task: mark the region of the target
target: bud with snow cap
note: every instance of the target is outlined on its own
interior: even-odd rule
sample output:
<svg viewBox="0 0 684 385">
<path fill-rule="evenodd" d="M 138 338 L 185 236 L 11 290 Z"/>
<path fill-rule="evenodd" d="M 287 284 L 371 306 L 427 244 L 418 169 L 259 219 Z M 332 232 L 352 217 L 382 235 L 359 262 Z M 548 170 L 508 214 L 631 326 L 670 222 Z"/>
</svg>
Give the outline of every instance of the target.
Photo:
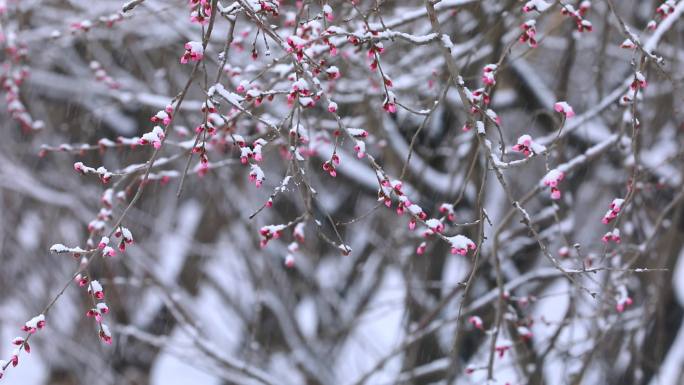
<svg viewBox="0 0 684 385">
<path fill-rule="evenodd" d="M 366 155 L 366 143 L 360 140 L 356 140 L 355 143 L 354 149 L 356 152 L 356 157 L 360 159 L 365 157 Z"/>
<path fill-rule="evenodd" d="M 517 139 L 517 144 L 512 147 L 513 151 L 521 152 L 527 157 L 533 154 L 538 154 L 542 153 L 546 151 L 546 147 L 542 145 L 535 142 L 530 135 L 522 135 Z"/>
<path fill-rule="evenodd" d="M 479 330 L 483 330 L 483 323 L 482 319 L 478 316 L 471 316 L 470 318 L 469 316 L 468 323 L 470 323 L 475 328 Z"/>
<path fill-rule="evenodd" d="M 96 305 L 97 309 L 101 314 L 105 314 L 109 313 L 109 308 L 107 304 L 103 302 L 101 302 Z"/>
<path fill-rule="evenodd" d="M 635 49 L 636 47 L 636 46 L 633 41 L 629 39 L 625 39 L 620 45 L 620 48 L 627 49 Z"/>
<path fill-rule="evenodd" d="M 340 72 L 339 68 L 335 66 L 331 66 L 325 71 L 328 76 L 328 79 L 331 80 L 339 79 L 341 75 Z"/>
<path fill-rule="evenodd" d="M 576 115 L 573 109 L 567 102 L 563 101 L 559 101 L 554 104 L 554 110 L 564 115 L 565 118 L 570 118 Z"/>
<path fill-rule="evenodd" d="M 633 300 L 628 294 L 627 288 L 623 285 L 618 287 L 618 294 L 616 298 L 616 311 L 621 314 L 625 309 L 633 304 Z"/>
<path fill-rule="evenodd" d="M 295 265 L 295 259 L 293 255 L 291 254 L 287 254 L 283 261 L 284 266 L 289 269 L 293 268 Z"/>
<path fill-rule="evenodd" d="M 518 326 L 516 330 L 517 332 L 524 341 L 528 341 L 532 338 L 533 334 L 531 330 L 528 327 L 524 326 Z"/>
<path fill-rule="evenodd" d="M 477 247 L 473 241 L 466 237 L 462 235 L 457 235 L 452 237 L 448 237 L 447 239 L 451 245 L 451 254 L 457 254 L 465 256 L 469 250 L 475 250 Z"/>
<path fill-rule="evenodd" d="M 111 345 L 112 343 L 112 336 L 110 331 L 107 325 L 103 324 L 100 324 L 100 328 L 99 335 L 100 339 L 105 343 Z"/>
<path fill-rule="evenodd" d="M 640 88 L 642 89 L 646 88 L 648 83 L 647 82 L 645 77 L 642 72 L 638 71 L 636 72 L 635 73 L 634 79 L 629 87 L 634 91 Z"/>
<path fill-rule="evenodd" d="M 383 103 L 383 109 L 388 112 L 391 113 L 396 113 L 396 98 L 395 94 L 391 91 L 388 91 L 387 95 Z"/>
<path fill-rule="evenodd" d="M 97 299 L 99 300 L 104 299 L 104 290 L 100 283 L 96 280 L 93 280 L 89 283 L 88 288 L 88 293 L 92 295 Z"/>
<path fill-rule="evenodd" d="M 110 241 L 109 237 L 103 236 L 98 244 L 98 248 L 101 249 L 103 249 L 109 245 Z"/>
<path fill-rule="evenodd" d="M 86 286 L 89 281 L 87 277 L 81 274 L 78 274 L 74 279 L 74 281 L 80 286 L 78 287 L 82 287 Z"/>
<path fill-rule="evenodd" d="M 101 204 L 107 208 L 111 208 L 112 206 L 113 200 L 114 190 L 110 188 L 105 190 L 102 195 L 100 200 Z"/>
<path fill-rule="evenodd" d="M 522 13 L 527 13 L 535 11 L 540 13 L 544 12 L 552 6 L 552 4 L 545 2 L 547 1 L 541 0 L 530 0 L 525 3 L 522 8 Z"/>
<path fill-rule="evenodd" d="M 108 257 L 112 257 L 116 256 L 116 250 L 110 246 L 105 246 L 102 250 L 102 255 Z"/>
<path fill-rule="evenodd" d="M 423 255 L 425 252 L 427 247 L 427 243 L 425 242 L 421 242 L 419 246 L 417 247 L 416 252 L 417 255 Z"/>
<path fill-rule="evenodd" d="M 328 4 L 325 4 L 323 7 L 323 13 L 327 21 L 332 22 L 334 19 L 333 11 L 332 7 Z"/>
<path fill-rule="evenodd" d="M 293 232 L 293 235 L 297 242 L 302 243 L 304 243 L 305 239 L 305 235 L 304 231 L 306 226 L 305 222 L 300 222 L 295 225 Z"/>
<path fill-rule="evenodd" d="M 197 62 L 202 60 L 204 54 L 204 50 L 203 46 L 201 42 L 193 41 L 189 41 L 184 45 L 185 51 L 180 60 L 180 64 L 185 64 L 189 62 Z"/>
</svg>

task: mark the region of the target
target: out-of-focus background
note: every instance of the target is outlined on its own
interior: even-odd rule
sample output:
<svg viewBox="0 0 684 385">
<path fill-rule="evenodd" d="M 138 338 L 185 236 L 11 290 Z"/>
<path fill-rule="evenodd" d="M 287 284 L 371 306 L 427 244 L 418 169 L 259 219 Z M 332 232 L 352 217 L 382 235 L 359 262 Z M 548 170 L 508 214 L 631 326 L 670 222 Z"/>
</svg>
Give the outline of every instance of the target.
<svg viewBox="0 0 684 385">
<path fill-rule="evenodd" d="M 683 159 L 684 1 L 545 1 L 443 0 L 432 6 L 420 1 L 245 1 L 0 0 L 3 97 L 0 148 L 0 359 L 10 360 L 23 323 L 48 308 L 46 327 L 30 337 L 31 353 L 20 352 L 18 366 L 7 366 L 4 384 L 308 384 L 504 384 L 684 384 L 684 218 Z M 398 194 L 379 184 L 385 178 L 402 181 L 401 194 L 445 226 L 444 236 L 425 235 L 426 223 L 409 230 L 411 210 L 397 215 Z M 113 338 L 111 345 L 102 342 L 97 321 L 85 313 L 94 306 L 93 296 L 71 279 L 78 272 L 103 285 L 109 313 L 101 315 Z M 465 106 L 461 94 L 467 86 L 471 103 L 482 105 L 483 67 L 497 62 L 496 83 L 484 89 L 500 121 Z M 170 104 L 177 107 L 161 148 L 138 140 L 158 125 L 149 119 Z M 120 220 L 135 240 L 119 252 L 120 238 L 111 237 L 116 256 L 103 258 L 97 244 Z M 552 200 L 543 178 L 552 169 L 564 170 L 560 199 Z M 525 133 L 547 149 L 529 158 L 512 148 Z M 479 247 L 453 255 L 447 237 L 464 234 Z M 189 41 L 206 44 L 202 60 L 180 64 Z M 462 127 L 483 118 L 495 163 L 475 128 Z M 618 218 L 602 224 L 613 199 L 626 199 Z M 566 119 L 554 110 L 554 103 L 566 100 L 577 115 Z M 341 158 L 334 178 L 321 166 L 335 153 Z M 309 95 L 292 91 L 298 78 L 312 90 Z M 525 208 L 527 222 L 512 205 L 509 194 Z M 113 175 L 105 185 L 97 175 L 101 166 Z M 85 175 L 74 170 L 76 161 L 94 169 Z M 389 195 L 390 209 L 377 199 L 379 189 Z M 618 228 L 620 243 L 602 237 Z M 260 137 L 264 144 L 259 162 L 254 143 Z M 354 138 L 346 128 L 360 128 L 368 133 Z M 67 253 L 49 252 L 56 243 L 68 247 Z M 261 172 L 265 178 L 259 189 L 251 178 Z M 628 88 L 643 75 L 647 83 Z M 270 236 L 259 230 L 273 224 Z M 134 198 L 146 176 L 143 193 Z M 86 251 L 74 258 L 75 246 Z"/>
</svg>

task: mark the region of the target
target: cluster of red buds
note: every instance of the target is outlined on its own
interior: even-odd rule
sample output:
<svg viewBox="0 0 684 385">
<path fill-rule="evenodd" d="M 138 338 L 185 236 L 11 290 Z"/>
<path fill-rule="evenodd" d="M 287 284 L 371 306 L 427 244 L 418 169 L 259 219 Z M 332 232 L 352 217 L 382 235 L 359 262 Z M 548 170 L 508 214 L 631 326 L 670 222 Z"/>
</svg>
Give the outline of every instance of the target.
<svg viewBox="0 0 684 385">
<path fill-rule="evenodd" d="M 321 37 L 323 44 L 327 45 L 329 52 L 330 56 L 336 56 L 338 52 L 337 51 L 337 46 L 332 42 L 329 37 L 337 35 L 344 34 L 344 31 L 338 27 L 334 26 L 331 26 L 322 33 Z M 357 41 L 358 44 L 358 38 Z"/>
<path fill-rule="evenodd" d="M 73 164 L 74 170 L 84 175 L 89 174 L 97 174 L 102 182 L 102 183 L 107 184 L 112 178 L 113 174 L 105 168 L 101 166 L 96 169 L 85 165 L 81 162 L 77 162 Z"/>
<path fill-rule="evenodd" d="M 633 300 L 628 294 L 627 288 L 623 285 L 618 287 L 618 294 L 616 300 L 617 304 L 616 305 L 616 311 L 621 314 L 625 309 L 633 304 Z"/>
<path fill-rule="evenodd" d="M 44 314 L 39 314 L 28 321 L 22 326 L 21 330 L 27 333 L 27 337 L 16 337 L 12 339 L 12 344 L 16 346 L 9 360 L 10 361 L 0 360 L 0 379 L 2 379 L 6 370 L 9 366 L 16 367 L 19 363 L 19 355 L 23 349 L 27 354 L 31 352 L 31 348 L 28 341 L 31 335 L 44 328 L 46 324 Z"/>
<path fill-rule="evenodd" d="M 172 122 L 174 109 L 173 105 L 167 105 L 164 110 L 159 110 L 155 115 L 150 118 L 150 121 L 155 124 L 164 124 L 162 125 L 167 126 Z"/>
<path fill-rule="evenodd" d="M 37 331 L 44 328 L 46 324 L 45 317 L 43 314 L 39 314 L 28 321 L 22 326 L 21 330 L 29 334 L 33 334 Z"/>
<path fill-rule="evenodd" d="M 126 248 L 126 245 L 130 245 L 134 242 L 133 237 L 131 231 L 127 228 L 122 226 L 118 226 L 120 227 L 114 232 L 114 237 L 121 238 L 119 242 L 118 247 L 121 252 L 124 252 Z"/>
<path fill-rule="evenodd" d="M 311 91 L 308 84 L 304 79 L 300 78 L 293 83 L 287 97 L 288 106 L 292 106 L 296 99 L 305 108 L 314 106 L 316 101 L 320 99 L 320 95 L 314 95 Z"/>
<path fill-rule="evenodd" d="M 619 214 L 624 203 L 624 199 L 616 198 L 611 203 L 608 210 L 602 219 L 602 224 L 608 224 L 614 220 Z"/>
<path fill-rule="evenodd" d="M 4 39 L 5 48 L 4 50 L 9 60 L 5 61 L 4 65 L 0 70 L 0 82 L 4 91 L 6 92 L 5 98 L 7 106 L 7 110 L 12 118 L 20 124 L 23 131 L 27 133 L 44 128 L 44 122 L 37 120 L 35 122 L 20 99 L 20 87 L 29 74 L 28 67 L 22 65 L 26 58 L 28 53 L 26 45 L 17 41 L 17 37 L 13 32 L 2 36 Z"/>
<path fill-rule="evenodd" d="M 480 101 L 485 106 L 489 105 L 490 101 L 490 97 L 485 88 L 480 88 L 468 93 L 467 94 L 472 105 L 477 105 Z M 477 107 L 473 107 L 473 113 L 478 111 Z"/>
<path fill-rule="evenodd" d="M 674 12 L 676 4 L 674 0 L 665 0 L 661 5 L 656 8 L 656 15 L 654 19 L 650 20 L 647 24 L 647 28 L 652 31 L 656 29 L 658 25 L 658 21 L 662 21 L 668 17 L 668 16 Z"/>
<path fill-rule="evenodd" d="M 439 208 L 439 212 L 443 215 L 446 216 L 446 219 L 451 222 L 455 221 L 456 218 L 453 204 L 446 203 L 442 203 Z"/>
<path fill-rule="evenodd" d="M 451 245 L 451 254 L 457 254 L 465 256 L 469 250 L 474 250 L 478 247 L 474 242 L 465 236 L 461 235 L 456 235 L 447 239 Z"/>
<path fill-rule="evenodd" d="M 656 13 L 660 16 L 661 20 L 666 18 L 666 17 L 674 12 L 675 8 L 676 5 L 674 0 L 666 0 L 661 5 L 656 8 Z"/>
<path fill-rule="evenodd" d="M 257 188 L 260 188 L 263 183 L 265 179 L 265 174 L 264 174 L 262 169 L 256 164 L 250 164 L 251 170 L 249 174 L 249 180 L 255 184 Z"/>
<path fill-rule="evenodd" d="M 616 228 L 611 231 L 607 232 L 602 238 L 602 241 L 605 243 L 611 242 L 611 241 L 619 244 L 621 241 L 620 230 Z"/>
<path fill-rule="evenodd" d="M 260 13 L 268 15 L 269 14 L 274 17 L 277 17 L 279 14 L 279 6 L 280 2 L 272 0 L 258 0 L 255 5 L 255 9 L 257 13 Z"/>
<path fill-rule="evenodd" d="M 271 239 L 279 239 L 282 235 L 283 231 L 287 226 L 280 224 L 282 225 L 270 225 L 262 227 L 259 232 L 262 238 L 259 245 L 264 248 Z"/>
<path fill-rule="evenodd" d="M 380 54 L 384 52 L 384 48 L 381 42 L 376 42 L 374 43 L 370 43 L 370 47 L 367 53 L 367 55 L 371 62 L 369 66 L 371 70 L 375 71 L 379 67 L 379 63 L 378 59 Z"/>
<path fill-rule="evenodd" d="M 292 35 L 286 38 L 286 42 L 288 46 L 287 51 L 291 53 L 295 53 L 298 61 L 302 61 L 304 54 L 304 49 L 307 44 L 306 40 L 305 40 L 300 37 L 296 35 Z"/>
<path fill-rule="evenodd" d="M 102 252 L 103 256 L 112 257 L 116 255 L 116 250 L 110 246 L 109 245 L 110 241 L 109 237 L 103 236 L 99 242 L 98 244 L 98 248 L 102 250 Z"/>
<path fill-rule="evenodd" d="M 630 85 L 630 90 L 634 91 L 638 89 L 643 89 L 647 87 L 647 82 L 644 75 L 640 71 L 636 71 L 635 74 L 634 79 Z"/>
<path fill-rule="evenodd" d="M 565 175 L 562 171 L 556 169 L 552 169 L 545 175 L 542 181 L 544 185 L 551 187 L 551 199 L 556 200 L 561 199 L 561 192 L 558 186 L 560 182 L 564 179 Z"/>
<path fill-rule="evenodd" d="M 338 154 L 337 153 L 333 153 L 330 160 L 324 162 L 322 166 L 323 170 L 327 172 L 331 177 L 335 177 L 337 176 L 336 165 L 337 167 L 340 163 L 340 158 Z"/>
<path fill-rule="evenodd" d="M 108 74 L 106 70 L 102 66 L 99 62 L 95 61 L 91 61 L 89 66 L 93 73 L 97 81 L 101 82 L 111 89 L 115 90 L 121 88 L 121 84 L 116 81 L 110 76 Z"/>
<path fill-rule="evenodd" d="M 299 250 L 299 246 L 304 243 L 305 239 L 304 231 L 305 227 L 305 222 L 300 222 L 295 225 L 293 232 L 293 236 L 295 240 L 288 245 L 288 253 L 285 257 L 283 262 L 286 268 L 293 268 L 295 264 L 295 253 Z"/>
<path fill-rule="evenodd" d="M 520 27 L 523 31 L 518 40 L 522 43 L 527 43 L 532 48 L 537 48 L 536 31 L 536 20 L 529 20 L 523 23 L 522 23 Z"/>
<path fill-rule="evenodd" d="M 189 5 L 191 9 L 191 13 L 190 16 L 191 22 L 197 23 L 203 25 L 207 23 L 212 13 L 211 2 L 210 0 L 189 0 Z"/>
<path fill-rule="evenodd" d="M 572 5 L 568 4 L 563 4 L 561 10 L 561 14 L 572 17 L 576 24 L 578 32 L 591 32 L 593 29 L 592 23 L 584 18 L 586 14 L 591 7 L 590 1 L 584 1 L 579 5 L 579 9 L 576 10 Z"/>
<path fill-rule="evenodd" d="M 138 141 L 138 145 L 146 145 L 150 144 L 156 149 L 161 148 L 162 142 L 165 137 L 164 129 L 159 126 L 154 126 L 152 130 L 142 135 L 142 136 Z"/>
<path fill-rule="evenodd" d="M 103 287 L 96 279 L 89 282 L 87 277 L 79 275 L 76 278 L 80 287 L 86 287 L 87 293 L 93 298 L 94 306 L 86 312 L 86 316 L 95 320 L 97 324 L 99 337 L 101 341 L 107 344 L 112 344 L 112 335 L 107 325 L 102 322 L 105 314 L 109 313 L 109 308 L 104 301 L 105 295 Z"/>
<path fill-rule="evenodd" d="M 496 64 L 487 64 L 483 69 L 482 82 L 487 86 L 493 86 L 497 83 L 496 82 L 495 78 L 498 67 Z"/>
<path fill-rule="evenodd" d="M 240 160 L 242 164 L 246 164 L 252 159 L 257 162 L 260 162 L 262 159 L 262 148 L 267 142 L 263 138 L 259 138 L 255 140 L 251 147 L 247 146 L 241 135 L 233 134 L 234 143 L 237 145 L 240 151 Z"/>
</svg>

